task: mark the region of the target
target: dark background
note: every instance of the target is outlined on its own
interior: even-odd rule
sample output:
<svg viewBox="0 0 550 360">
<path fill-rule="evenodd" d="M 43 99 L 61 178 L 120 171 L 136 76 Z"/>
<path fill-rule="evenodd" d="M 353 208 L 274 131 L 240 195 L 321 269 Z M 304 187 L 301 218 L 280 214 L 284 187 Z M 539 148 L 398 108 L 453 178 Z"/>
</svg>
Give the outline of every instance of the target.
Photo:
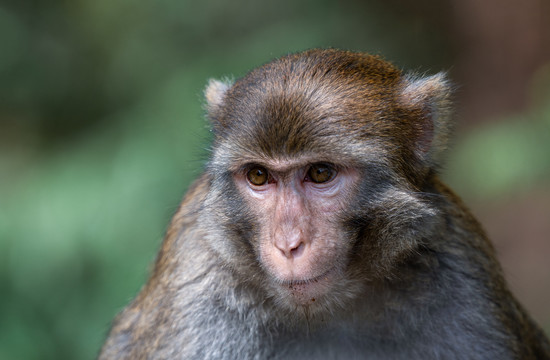
<svg viewBox="0 0 550 360">
<path fill-rule="evenodd" d="M 191 180 L 198 175 L 207 153 L 209 136 L 207 123 L 204 119 L 202 91 L 210 77 L 241 76 L 250 69 L 283 54 L 314 47 L 334 47 L 380 54 L 402 67 L 422 74 L 447 70 L 459 89 L 457 95 L 457 135 L 443 174 L 481 220 L 496 245 L 508 279 L 515 293 L 547 332 L 550 328 L 550 5 L 547 0 L 372 0 L 193 1 L 189 0 L 65 0 L 36 1 L 2 0 L 0 4 L 0 359 L 93 359 L 97 354 L 113 317 L 136 293 L 144 282 L 169 220 Z"/>
</svg>

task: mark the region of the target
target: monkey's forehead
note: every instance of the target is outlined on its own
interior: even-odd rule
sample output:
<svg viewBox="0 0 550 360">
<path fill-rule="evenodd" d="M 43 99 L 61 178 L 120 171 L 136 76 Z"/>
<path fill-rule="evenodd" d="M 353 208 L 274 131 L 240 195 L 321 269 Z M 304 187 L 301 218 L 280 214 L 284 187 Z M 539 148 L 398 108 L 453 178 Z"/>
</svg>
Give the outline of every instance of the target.
<svg viewBox="0 0 550 360">
<path fill-rule="evenodd" d="M 348 95 L 343 89 L 320 83 L 311 85 L 297 84 L 290 86 L 273 85 L 260 88 L 252 87 L 237 96 L 233 94 L 222 109 L 218 123 L 213 123 L 218 142 L 229 139 L 234 143 L 242 143 L 244 147 L 251 147 L 270 155 L 276 153 L 292 155 L 306 151 L 337 149 L 343 153 L 349 148 L 348 143 L 358 143 L 371 139 L 388 137 L 392 134 L 399 116 L 392 93 L 375 92 L 362 89 L 362 94 L 352 90 Z"/>
<path fill-rule="evenodd" d="M 345 97 L 332 95 L 326 89 L 318 88 L 313 92 L 279 88 L 270 89 L 238 99 L 228 104 L 224 110 L 223 125 L 217 127 L 214 147 L 222 149 L 232 157 L 261 158 L 277 158 L 300 157 L 307 153 L 309 157 L 329 157 L 333 159 L 337 156 L 343 157 L 350 163 L 366 157 L 376 149 L 379 155 L 383 154 L 382 149 L 396 137 L 397 116 L 388 106 L 384 107 L 378 104 L 373 105 L 371 101 L 355 101 Z M 393 103 L 390 98 L 382 103 Z"/>
</svg>

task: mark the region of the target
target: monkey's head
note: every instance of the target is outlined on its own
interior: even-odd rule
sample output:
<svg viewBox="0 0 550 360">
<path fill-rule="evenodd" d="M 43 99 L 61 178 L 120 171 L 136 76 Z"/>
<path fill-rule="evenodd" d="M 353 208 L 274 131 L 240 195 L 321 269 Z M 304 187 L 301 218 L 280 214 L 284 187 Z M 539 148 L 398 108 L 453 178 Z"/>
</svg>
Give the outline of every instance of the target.
<svg viewBox="0 0 550 360">
<path fill-rule="evenodd" d="M 420 79 L 404 75 L 397 68 L 375 56 L 334 50 L 312 50 L 278 59 L 253 71 L 234 83 L 211 81 L 206 91 L 207 108 L 214 135 L 212 156 L 207 168 L 211 184 L 202 215 L 212 248 L 218 252 L 225 266 L 230 267 L 283 309 L 306 308 L 313 313 L 344 306 L 362 293 L 368 284 L 391 278 L 393 269 L 413 254 L 424 241 L 437 217 L 437 211 L 421 194 L 438 163 L 447 138 L 449 87 L 442 74 Z"/>
</svg>

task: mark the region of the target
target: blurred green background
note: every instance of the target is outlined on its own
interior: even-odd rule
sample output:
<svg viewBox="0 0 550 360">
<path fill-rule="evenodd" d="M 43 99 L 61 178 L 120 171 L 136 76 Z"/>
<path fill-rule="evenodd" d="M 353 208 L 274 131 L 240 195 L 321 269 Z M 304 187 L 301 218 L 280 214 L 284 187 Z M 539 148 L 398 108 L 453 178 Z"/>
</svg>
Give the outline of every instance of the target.
<svg viewBox="0 0 550 360">
<path fill-rule="evenodd" d="M 208 125 L 204 118 L 202 92 L 209 77 L 242 76 L 246 71 L 283 54 L 314 47 L 334 47 L 378 53 L 404 68 L 427 74 L 446 69 L 459 86 L 457 135 L 444 176 L 474 209 L 495 242 L 512 287 L 540 324 L 550 331 L 550 85 L 548 7 L 544 1 L 488 0 L 482 4 L 473 0 L 366 1 L 290 0 L 266 1 L 179 0 L 131 1 L 84 0 L 0 1 L 0 359 L 95 359 L 114 315 L 135 295 L 144 282 L 169 220 L 191 180 L 198 175 L 206 157 L 209 139 Z"/>
</svg>

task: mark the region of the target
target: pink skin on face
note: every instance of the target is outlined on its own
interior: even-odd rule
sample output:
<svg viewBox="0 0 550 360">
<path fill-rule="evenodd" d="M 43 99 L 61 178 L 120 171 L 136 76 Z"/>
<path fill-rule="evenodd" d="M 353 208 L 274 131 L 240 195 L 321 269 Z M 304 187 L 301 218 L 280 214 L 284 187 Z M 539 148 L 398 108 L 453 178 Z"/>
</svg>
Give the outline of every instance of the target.
<svg viewBox="0 0 550 360">
<path fill-rule="evenodd" d="M 337 215 L 349 200 L 353 186 L 357 183 L 359 176 L 357 170 L 346 168 L 339 168 L 328 163 L 316 162 L 282 161 L 246 166 L 244 171 L 239 172 L 234 175 L 235 182 L 260 223 L 259 236 L 260 261 L 277 285 L 289 291 L 299 303 L 304 303 L 329 291 L 332 283 L 336 280 L 340 264 L 337 260 L 346 249 L 342 245 L 343 235 L 335 222 Z M 316 174 L 320 168 L 322 174 Z"/>
</svg>

